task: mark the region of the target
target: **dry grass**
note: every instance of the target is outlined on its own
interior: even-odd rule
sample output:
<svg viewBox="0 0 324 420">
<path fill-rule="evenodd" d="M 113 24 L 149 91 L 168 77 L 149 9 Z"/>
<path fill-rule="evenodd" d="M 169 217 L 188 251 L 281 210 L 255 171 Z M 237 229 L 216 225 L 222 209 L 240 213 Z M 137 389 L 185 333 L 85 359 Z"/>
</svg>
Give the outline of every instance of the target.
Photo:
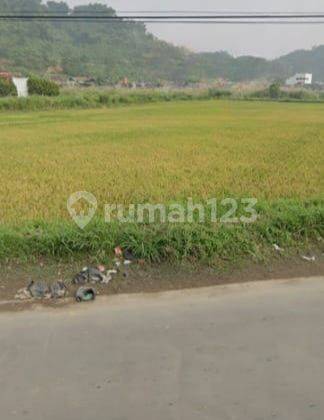
<svg viewBox="0 0 324 420">
<path fill-rule="evenodd" d="M 100 204 L 109 203 L 167 202 L 183 200 L 188 197 L 203 198 L 230 196 L 253 196 L 270 202 L 280 198 L 306 199 L 324 196 L 324 104 L 297 104 L 213 101 L 141 105 L 114 109 L 75 110 L 29 113 L 1 113 L 0 118 L 0 196 L 0 219 L 2 223 L 17 224 L 30 219 L 43 219 L 48 221 L 63 218 L 67 219 L 66 200 L 71 193 L 85 189 L 95 194 Z"/>
</svg>

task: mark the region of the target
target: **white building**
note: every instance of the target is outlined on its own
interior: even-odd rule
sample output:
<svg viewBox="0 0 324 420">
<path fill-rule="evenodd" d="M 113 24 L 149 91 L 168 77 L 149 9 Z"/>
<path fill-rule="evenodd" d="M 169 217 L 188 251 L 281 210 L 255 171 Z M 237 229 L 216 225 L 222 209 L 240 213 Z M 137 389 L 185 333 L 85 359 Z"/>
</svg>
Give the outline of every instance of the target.
<svg viewBox="0 0 324 420">
<path fill-rule="evenodd" d="M 12 81 L 16 87 L 18 97 L 27 97 L 28 95 L 28 78 L 17 77 L 13 77 L 12 80 Z"/>
<path fill-rule="evenodd" d="M 310 73 L 299 73 L 290 78 L 286 80 L 286 85 L 289 86 L 296 86 L 300 85 L 302 86 L 307 85 L 311 85 L 312 83 L 312 74 Z"/>
</svg>

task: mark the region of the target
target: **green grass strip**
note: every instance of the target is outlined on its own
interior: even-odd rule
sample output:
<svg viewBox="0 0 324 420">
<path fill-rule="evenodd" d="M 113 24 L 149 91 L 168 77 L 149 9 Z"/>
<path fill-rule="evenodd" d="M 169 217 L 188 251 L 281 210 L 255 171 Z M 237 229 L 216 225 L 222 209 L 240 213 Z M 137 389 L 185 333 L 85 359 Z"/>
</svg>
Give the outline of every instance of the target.
<svg viewBox="0 0 324 420">
<path fill-rule="evenodd" d="M 256 223 L 229 225 L 208 223 L 158 224 L 138 224 L 132 223 L 122 224 L 115 222 L 107 224 L 101 219 L 94 219 L 86 229 L 82 230 L 70 222 L 62 221 L 49 223 L 43 222 L 31 222 L 19 227 L 0 226 L 0 260 L 18 259 L 26 261 L 41 257 L 57 258 L 83 256 L 101 259 L 113 253 L 114 247 L 118 245 L 132 250 L 136 256 L 151 262 L 172 262 L 185 260 L 211 263 L 216 260 L 234 261 L 241 258 L 252 257 L 257 260 L 264 260 L 273 250 L 273 244 L 279 244 L 282 248 L 297 250 L 309 245 L 323 246 L 324 222 L 324 200 L 314 200 L 302 202 L 290 200 L 282 200 L 272 204 L 262 203 L 258 205 L 259 218 Z"/>
</svg>

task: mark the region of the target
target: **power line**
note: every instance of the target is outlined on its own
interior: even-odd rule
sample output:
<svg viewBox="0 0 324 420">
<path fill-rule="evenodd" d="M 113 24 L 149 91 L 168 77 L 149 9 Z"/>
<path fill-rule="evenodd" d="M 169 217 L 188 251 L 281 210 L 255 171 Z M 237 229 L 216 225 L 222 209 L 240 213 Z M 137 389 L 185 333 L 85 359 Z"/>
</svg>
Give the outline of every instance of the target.
<svg viewBox="0 0 324 420">
<path fill-rule="evenodd" d="M 26 14 L 22 13 L 20 14 L 0 14 L 0 19 L 5 20 L 20 20 L 24 19 L 33 20 L 50 20 L 54 19 L 67 20 L 77 20 L 81 19 L 94 20 L 105 20 L 110 21 L 127 19 L 128 20 L 142 20 L 146 19 L 155 20 L 197 20 L 201 21 L 208 20 L 218 21 L 227 20 L 242 20 L 251 19 L 264 20 L 275 19 L 280 20 L 284 19 L 288 20 L 295 19 L 324 19 L 324 13 L 306 14 L 266 14 L 218 14 L 206 16 L 207 15 L 194 15 L 190 16 L 186 15 L 157 15 L 147 16 L 142 14 L 122 16 L 103 14 L 102 15 L 96 14 L 84 14 L 80 13 L 63 15 L 64 14 L 36 14 L 38 13 Z"/>
<path fill-rule="evenodd" d="M 114 15 L 95 11 L 91 13 L 75 13 L 63 14 L 53 13 L 16 12 L 0 14 L 0 21 L 48 21 L 61 22 L 66 21 L 73 22 L 89 22 L 98 23 L 99 21 L 109 23 L 133 23 L 166 24 L 196 24 L 217 25 L 221 24 L 234 25 L 317 25 L 324 24 L 324 12 L 316 12 L 312 13 L 298 12 L 291 13 L 285 12 L 274 12 L 270 13 L 254 12 L 231 12 L 224 14 L 207 11 L 206 14 L 192 15 L 187 11 L 181 15 L 177 15 L 175 11 L 165 11 L 160 14 L 148 15 L 148 13 L 153 13 L 153 11 L 143 11 L 137 14 L 130 14 L 131 12 L 127 15 Z"/>
<path fill-rule="evenodd" d="M 222 24 L 231 25 L 324 25 L 324 20 L 314 21 L 225 21 L 227 20 L 221 21 L 196 21 L 198 20 L 186 21 L 182 20 L 178 21 L 160 21 L 154 20 L 152 21 L 148 20 L 143 21 L 136 21 L 139 22 L 154 24 L 186 24 L 217 25 L 224 25 Z"/>
<path fill-rule="evenodd" d="M 189 21 L 180 20 L 178 21 L 164 21 L 152 20 L 146 19 L 148 20 L 118 20 L 106 22 L 106 23 L 117 25 L 122 23 L 125 24 L 133 24 L 137 23 L 150 24 L 159 24 L 168 25 L 172 24 L 185 25 L 231 25 L 229 26 L 238 25 L 255 25 L 253 26 L 262 25 L 283 25 L 281 26 L 288 25 L 288 26 L 295 25 L 301 25 L 305 26 L 316 25 L 324 25 L 324 20 L 320 21 L 255 21 L 193 21 L 195 20 Z M 69 23 L 79 23 L 98 24 L 98 21 L 95 20 L 79 19 L 73 22 L 69 21 Z M 62 22 L 62 19 L 51 19 L 51 22 Z M 30 23 L 34 21 L 30 20 L 25 20 L 25 23 L 29 22 Z M 105 23 L 102 20 L 101 23 Z"/>
<path fill-rule="evenodd" d="M 123 17 L 122 15 L 152 14 L 160 16 L 176 14 L 186 15 L 209 15 L 211 14 L 219 16 L 225 15 L 229 15 L 233 16 L 238 15 L 259 15 L 257 16 L 264 15 L 280 16 L 283 15 L 296 15 L 301 18 L 304 15 L 323 15 L 324 13 L 323 11 L 302 12 L 298 11 L 287 11 L 275 12 L 267 11 L 269 12 L 253 11 L 213 10 L 166 10 L 162 11 L 156 10 L 140 10 L 116 11 L 118 15 L 111 15 L 108 11 L 102 10 L 95 10 L 93 11 L 89 10 L 86 12 L 82 12 L 78 11 L 75 13 L 80 14 L 84 13 L 89 14 L 105 14 L 108 16 L 116 16 Z M 17 10 L 10 12 L 0 12 L 0 14 L 9 14 L 18 15 L 23 14 L 44 15 L 44 12 L 40 11 L 27 10 Z M 60 14 L 60 11 L 55 11 L 47 10 L 45 14 Z M 73 14 L 73 8 L 70 13 L 62 12 L 61 11 L 61 15 Z"/>
<path fill-rule="evenodd" d="M 131 11 L 131 10 L 126 11 L 118 10 L 117 13 L 130 14 L 139 14 L 143 13 L 148 14 L 169 14 L 173 13 L 182 14 L 238 14 L 246 15 L 255 14 L 270 14 L 274 15 L 289 14 L 297 14 L 301 15 L 306 14 L 321 14 L 324 12 L 320 11 L 305 12 L 297 11 L 269 11 L 265 12 L 257 11 L 244 11 L 232 10 L 226 9 L 228 10 L 166 10 L 162 11 L 156 10 L 135 10 Z M 102 10 L 97 12 L 102 13 Z"/>
</svg>

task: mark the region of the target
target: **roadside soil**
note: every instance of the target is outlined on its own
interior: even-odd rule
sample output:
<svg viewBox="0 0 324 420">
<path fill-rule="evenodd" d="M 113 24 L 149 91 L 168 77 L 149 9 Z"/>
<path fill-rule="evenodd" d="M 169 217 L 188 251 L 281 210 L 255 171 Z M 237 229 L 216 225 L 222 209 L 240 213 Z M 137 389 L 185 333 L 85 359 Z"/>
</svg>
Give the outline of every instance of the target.
<svg viewBox="0 0 324 420">
<path fill-rule="evenodd" d="M 167 265 L 132 264 L 125 277 L 122 273 L 118 275 L 107 285 L 94 285 L 99 295 L 107 295 L 129 293 L 147 293 L 219 285 L 224 285 L 234 283 L 242 283 L 251 281 L 315 276 L 324 274 L 324 253 L 317 251 L 310 254 L 315 256 L 315 261 L 306 261 L 302 258 L 304 254 L 287 257 L 279 255 L 275 257 L 269 262 L 261 264 L 249 261 L 244 261 L 232 268 L 222 269 L 213 268 L 206 266 L 179 265 L 175 266 Z M 18 290 L 27 286 L 31 280 L 44 281 L 49 284 L 58 280 L 63 280 L 69 288 L 69 297 L 74 297 L 77 287 L 71 284 L 74 275 L 87 265 L 79 262 L 58 262 L 40 261 L 33 264 L 0 264 L 0 311 L 7 310 L 22 310 L 34 305 L 35 301 L 29 301 L 15 302 L 15 296 Z M 35 302 L 56 307 L 60 307 L 66 303 L 66 299 Z"/>
</svg>

